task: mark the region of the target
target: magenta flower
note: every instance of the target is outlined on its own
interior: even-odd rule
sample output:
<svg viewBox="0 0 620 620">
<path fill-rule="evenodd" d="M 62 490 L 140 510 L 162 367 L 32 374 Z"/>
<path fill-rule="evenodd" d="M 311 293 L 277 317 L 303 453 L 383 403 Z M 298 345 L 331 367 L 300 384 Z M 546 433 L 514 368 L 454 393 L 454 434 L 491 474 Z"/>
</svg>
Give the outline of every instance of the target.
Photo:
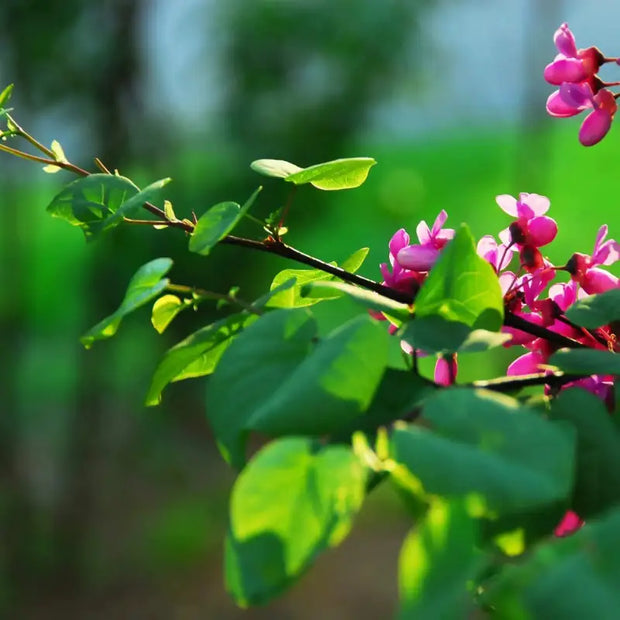
<svg viewBox="0 0 620 620">
<path fill-rule="evenodd" d="M 510 215 L 518 219 L 508 228 L 500 233 L 500 238 L 505 245 L 516 245 L 520 250 L 527 246 L 538 248 L 551 242 L 557 234 L 557 223 L 551 218 L 545 215 L 551 203 L 547 197 L 536 194 L 520 193 L 518 200 L 511 195 L 500 195 L 496 197 L 496 201 L 500 208 Z"/>
<path fill-rule="evenodd" d="M 396 256 L 397 263 L 399 263 L 401 267 L 419 272 L 428 272 L 436 261 L 439 255 L 440 251 L 448 241 L 452 239 L 454 235 L 454 230 L 442 228 L 448 216 L 445 210 L 442 210 L 437 217 L 431 230 L 424 220 L 419 223 L 416 230 L 419 242 L 419 244 L 409 245 L 400 249 Z"/>
<path fill-rule="evenodd" d="M 580 83 L 595 75 L 604 61 L 604 57 L 596 47 L 579 50 L 577 49 L 575 39 L 567 24 L 563 23 L 554 35 L 554 42 L 559 53 L 552 62 L 545 67 L 544 77 L 547 82 L 554 85 L 560 85 L 565 82 Z"/>
<path fill-rule="evenodd" d="M 392 237 L 389 243 L 389 257 L 390 265 L 383 263 L 379 266 L 384 280 L 384 284 L 394 289 L 414 295 L 417 291 L 423 279 L 422 274 L 404 268 L 397 262 L 396 258 L 400 250 L 408 245 L 410 238 L 405 229 L 399 229 Z"/>
<path fill-rule="evenodd" d="M 573 533 L 579 529 L 584 525 L 584 521 L 573 511 L 567 511 L 561 521 L 554 530 L 554 535 L 557 537 L 564 537 Z"/>
<path fill-rule="evenodd" d="M 578 282 L 586 293 L 591 294 L 600 293 L 620 286 L 620 282 L 618 278 L 604 269 L 600 269 L 599 266 L 608 266 L 620 259 L 620 244 L 613 239 L 605 240 L 608 230 L 607 225 L 602 225 L 598 232 L 591 257 L 581 253 L 576 253 L 570 258 L 565 267 L 574 281 Z"/>
<path fill-rule="evenodd" d="M 476 250 L 479 256 L 488 261 L 498 274 L 509 265 L 512 258 L 512 253 L 508 245 L 500 244 L 498 245 L 495 239 L 492 235 L 485 235 L 479 240 Z"/>
<path fill-rule="evenodd" d="M 457 355 L 453 354 L 447 357 L 441 356 L 437 359 L 434 372 L 434 382 L 439 385 L 445 386 L 449 386 L 455 383 L 458 368 Z"/>
</svg>

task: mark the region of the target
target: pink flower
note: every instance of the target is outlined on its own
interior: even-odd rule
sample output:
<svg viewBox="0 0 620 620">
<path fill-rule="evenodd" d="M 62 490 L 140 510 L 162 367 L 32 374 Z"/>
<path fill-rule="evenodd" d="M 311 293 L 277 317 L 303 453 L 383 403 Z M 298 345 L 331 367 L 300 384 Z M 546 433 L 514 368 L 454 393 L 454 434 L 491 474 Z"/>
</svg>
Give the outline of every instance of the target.
<svg viewBox="0 0 620 620">
<path fill-rule="evenodd" d="M 444 386 L 454 385 L 458 369 L 457 356 L 453 354 L 447 357 L 441 356 L 437 359 L 434 372 L 434 380 L 436 384 Z"/>
<path fill-rule="evenodd" d="M 554 85 L 560 85 L 565 82 L 576 83 L 582 82 L 596 74 L 604 61 L 604 57 L 598 49 L 594 47 L 580 50 L 577 49 L 575 39 L 567 24 L 563 23 L 554 35 L 554 42 L 559 53 L 552 62 L 545 67 L 544 77 L 547 82 Z"/>
<path fill-rule="evenodd" d="M 409 244 L 409 236 L 405 229 L 399 229 L 392 237 L 389 243 L 389 255 L 390 267 L 385 263 L 380 264 L 380 269 L 384 280 L 384 284 L 394 289 L 414 295 L 419 289 L 424 277 L 422 274 L 404 268 L 397 262 L 396 258 L 400 250 Z"/>
<path fill-rule="evenodd" d="M 564 268 L 570 273 L 572 279 L 580 284 L 584 291 L 589 294 L 601 293 L 620 286 L 619 278 L 603 269 L 598 268 L 598 266 L 608 266 L 620 259 L 620 244 L 612 239 L 605 241 L 608 230 L 607 225 L 603 225 L 598 231 L 592 255 L 590 256 L 580 253 L 574 253 Z"/>
<path fill-rule="evenodd" d="M 554 535 L 557 537 L 563 537 L 572 534 L 583 526 L 585 522 L 573 511 L 567 511 L 561 521 L 554 530 Z"/>
<path fill-rule="evenodd" d="M 498 274 L 509 265 L 512 257 L 512 253 L 507 245 L 501 244 L 498 245 L 496 241 L 492 235 L 484 235 L 479 241 L 477 245 L 477 254 L 490 263 Z"/>
<path fill-rule="evenodd" d="M 520 193 L 519 200 L 509 195 L 500 195 L 496 197 L 496 201 L 500 208 L 510 215 L 517 218 L 509 228 L 499 233 L 500 238 L 505 245 L 516 245 L 520 250 L 527 246 L 538 248 L 551 242 L 557 234 L 557 224 L 553 219 L 544 215 L 549 208 L 550 202 L 547 197 L 536 194 Z"/>
<path fill-rule="evenodd" d="M 428 272 L 436 261 L 439 255 L 440 251 L 448 241 L 452 239 L 454 235 L 454 230 L 442 228 L 448 216 L 444 209 L 442 210 L 437 217 L 431 230 L 425 221 L 421 221 L 416 230 L 419 242 L 419 244 L 409 245 L 400 249 L 396 256 L 396 260 L 401 267 L 419 272 Z"/>
</svg>

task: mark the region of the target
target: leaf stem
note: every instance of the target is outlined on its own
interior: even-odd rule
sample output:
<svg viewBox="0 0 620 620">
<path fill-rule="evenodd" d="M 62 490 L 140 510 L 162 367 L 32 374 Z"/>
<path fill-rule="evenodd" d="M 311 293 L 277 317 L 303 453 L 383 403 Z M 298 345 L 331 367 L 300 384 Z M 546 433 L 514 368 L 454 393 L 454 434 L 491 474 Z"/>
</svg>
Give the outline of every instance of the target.
<svg viewBox="0 0 620 620">
<path fill-rule="evenodd" d="M 179 293 L 198 297 L 199 299 L 222 301 L 226 302 L 232 305 L 236 305 L 249 312 L 260 316 L 262 312 L 251 304 L 232 295 L 213 292 L 191 286 L 174 284 L 171 283 L 167 285 L 166 290 Z"/>
</svg>

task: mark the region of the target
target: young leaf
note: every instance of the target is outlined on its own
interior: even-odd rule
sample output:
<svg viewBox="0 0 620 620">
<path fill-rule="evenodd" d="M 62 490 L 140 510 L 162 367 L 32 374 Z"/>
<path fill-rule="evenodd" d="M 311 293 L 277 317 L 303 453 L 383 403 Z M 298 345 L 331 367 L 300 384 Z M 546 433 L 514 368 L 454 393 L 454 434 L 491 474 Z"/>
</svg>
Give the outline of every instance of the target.
<svg viewBox="0 0 620 620">
<path fill-rule="evenodd" d="M 490 264 L 477 255 L 472 234 L 464 224 L 457 231 L 454 238 L 444 249 L 416 297 L 415 312 L 418 318 L 436 315 L 448 321 L 456 321 L 477 329 L 498 331 L 501 326 L 503 318 L 503 299 L 497 276 Z"/>
<path fill-rule="evenodd" d="M 607 375 L 611 374 L 620 375 L 620 355 L 610 352 L 612 351 L 583 348 L 577 349 L 561 349 L 554 353 L 549 360 L 549 364 L 555 366 L 568 373 L 575 373 Z"/>
<path fill-rule="evenodd" d="M 620 288 L 615 288 L 602 293 L 594 295 L 578 300 L 566 310 L 566 316 L 569 320 L 579 325 L 589 329 L 593 329 L 620 320 Z"/>
<path fill-rule="evenodd" d="M 475 608 L 472 593 L 468 585 L 476 576 L 481 567 L 481 555 L 477 548 L 478 539 L 477 524 L 469 515 L 464 501 L 446 501 L 435 497 L 421 523 L 417 524 L 407 537 L 400 554 L 399 569 L 400 610 L 397 617 L 403 619 L 465 618 L 474 616 Z"/>
<path fill-rule="evenodd" d="M 356 251 L 344 261 L 341 265 L 342 269 L 351 273 L 356 273 L 362 265 L 366 259 L 368 255 L 369 251 L 369 247 L 363 247 Z"/>
<path fill-rule="evenodd" d="M 267 313 L 249 327 L 233 341 L 223 355 L 207 386 L 206 401 L 206 410 L 220 449 L 225 459 L 234 466 L 241 467 L 245 462 L 245 440 L 248 430 L 247 424 L 254 410 L 273 395 L 310 351 L 316 332 L 316 323 L 308 311 L 304 309 L 286 310 L 282 309 Z"/>
<path fill-rule="evenodd" d="M 323 282 L 319 281 L 306 283 L 301 289 L 301 296 L 312 299 L 316 296 L 320 299 L 326 298 L 331 293 L 341 293 L 345 294 L 364 307 L 372 310 L 382 312 L 401 321 L 405 321 L 411 317 L 411 310 L 408 305 L 394 301 L 376 293 L 344 282 L 330 281 Z"/>
<path fill-rule="evenodd" d="M 162 333 L 178 313 L 190 305 L 175 295 L 167 294 L 156 300 L 152 309 L 151 323 L 158 333 Z"/>
<path fill-rule="evenodd" d="M 587 520 L 601 512 L 620 502 L 620 434 L 600 399 L 581 388 L 572 388 L 563 391 L 553 400 L 550 413 L 551 419 L 568 421 L 577 430 L 577 454 L 575 487 L 571 506 L 579 515 Z"/>
<path fill-rule="evenodd" d="M 5 107 L 9 101 L 13 90 L 14 84 L 10 84 L 4 88 L 0 94 L 0 109 Z"/>
<path fill-rule="evenodd" d="M 92 328 L 80 339 L 86 348 L 91 347 L 94 341 L 111 337 L 115 334 L 124 316 L 140 307 L 159 295 L 167 287 L 169 280 L 162 277 L 172 268 L 172 260 L 168 258 L 157 258 L 139 268 L 130 281 L 122 303 L 116 311 L 104 319 Z"/>
<path fill-rule="evenodd" d="M 190 251 L 203 255 L 208 255 L 213 247 L 222 239 L 233 230 L 237 224 L 253 204 L 262 187 L 259 187 L 242 207 L 238 204 L 234 202 L 223 202 L 216 205 L 204 213 L 200 218 L 189 241 L 189 247 Z"/>
<path fill-rule="evenodd" d="M 60 162 L 69 163 L 66 157 L 63 149 L 61 145 L 57 140 L 53 140 L 51 144 L 51 149 L 54 154 L 54 159 Z M 60 166 L 51 165 L 47 165 L 43 167 L 43 171 L 49 173 L 55 173 L 61 170 Z"/>
<path fill-rule="evenodd" d="M 257 172 L 272 177 L 282 178 L 297 185 L 310 183 L 319 189 L 328 190 L 337 190 L 354 188 L 359 186 L 366 180 L 370 168 L 377 163 L 373 158 L 356 158 L 340 159 L 322 163 L 305 168 L 301 168 L 289 162 L 282 160 L 263 159 L 252 162 L 251 168 Z"/>
<path fill-rule="evenodd" d="M 146 406 L 156 405 L 160 402 L 163 389 L 171 382 L 186 378 L 210 374 L 215 368 L 220 358 L 235 336 L 256 319 L 255 315 L 251 315 L 244 312 L 228 316 L 195 332 L 167 351 L 155 370 L 145 401 Z"/>
<path fill-rule="evenodd" d="M 171 179 L 164 179 L 157 181 L 140 191 L 130 180 L 125 177 L 103 174 L 93 174 L 70 183 L 54 198 L 46 210 L 53 216 L 60 218 L 82 229 L 88 241 L 97 235 L 112 228 L 120 223 L 124 217 L 130 216 L 146 202 L 150 202 Z"/>
<path fill-rule="evenodd" d="M 347 446 L 328 446 L 319 450 L 311 440 L 303 438 L 287 438 L 270 443 L 257 454 L 239 476 L 233 488 L 230 505 L 230 527 L 225 546 L 225 577 L 227 588 L 237 603 L 243 607 L 267 602 L 292 585 L 310 566 L 319 553 L 328 548 L 338 545 L 347 535 L 363 501 L 366 473 L 360 462 Z"/>
<path fill-rule="evenodd" d="M 447 496 L 461 497 L 474 493 L 482 497 L 490 511 L 499 514 L 518 512 L 566 498 L 572 487 L 574 460 L 574 440 L 570 433 L 541 417 L 512 398 L 486 391 L 461 388 L 452 388 L 440 392 L 424 401 L 422 418 L 433 430 L 418 425 L 395 429 L 392 439 L 395 460 L 408 468 L 429 493 Z"/>
</svg>

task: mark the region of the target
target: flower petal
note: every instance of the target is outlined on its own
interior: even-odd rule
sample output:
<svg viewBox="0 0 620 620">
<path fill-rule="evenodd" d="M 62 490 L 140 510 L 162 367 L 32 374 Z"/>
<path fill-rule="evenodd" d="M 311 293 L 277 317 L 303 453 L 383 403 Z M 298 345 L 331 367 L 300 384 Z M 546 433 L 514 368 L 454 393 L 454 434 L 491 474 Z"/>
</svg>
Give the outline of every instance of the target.
<svg viewBox="0 0 620 620">
<path fill-rule="evenodd" d="M 545 361 L 542 355 L 536 351 L 532 351 L 519 357 L 509 365 L 506 374 L 509 376 L 515 376 L 531 374 L 540 372 L 539 364 L 543 364 Z"/>
<path fill-rule="evenodd" d="M 563 23 L 554 34 L 554 43 L 560 53 L 567 57 L 577 57 L 577 49 L 575 39 L 573 34 L 566 23 Z"/>
<path fill-rule="evenodd" d="M 591 146 L 598 143 L 606 134 L 609 130 L 612 122 L 612 117 L 607 110 L 601 108 L 593 111 L 584 119 L 579 132 L 579 141 L 585 146 Z"/>
<path fill-rule="evenodd" d="M 393 235 L 389 243 L 389 251 L 391 255 L 396 256 L 401 249 L 409 244 L 410 238 L 408 234 L 404 228 L 401 228 Z"/>
<path fill-rule="evenodd" d="M 547 111 L 551 116 L 565 118 L 579 114 L 582 110 L 567 103 L 563 100 L 558 89 L 547 98 L 546 107 Z"/>
<path fill-rule="evenodd" d="M 517 200 L 512 196 L 504 194 L 496 196 L 496 202 L 501 209 L 508 214 L 514 217 L 518 217 L 517 206 Z"/>
<path fill-rule="evenodd" d="M 449 360 L 442 356 L 437 359 L 434 372 L 434 380 L 438 385 L 447 386 L 453 385 L 455 382 L 458 366 L 456 356 L 451 356 Z"/>
<path fill-rule="evenodd" d="M 596 268 L 589 268 L 580 283 L 584 291 L 589 294 L 593 294 L 605 292 L 605 291 L 620 287 L 620 282 L 618 278 L 612 274 L 602 269 Z"/>
<path fill-rule="evenodd" d="M 557 234 L 558 227 L 554 219 L 547 216 L 539 216 L 531 219 L 528 224 L 529 241 L 536 247 L 541 247 L 551 242 Z"/>
<path fill-rule="evenodd" d="M 554 61 L 546 66 L 544 70 L 544 79 L 549 83 L 553 85 L 560 85 L 565 82 L 579 83 L 585 80 L 589 77 L 588 73 L 581 60 L 574 58 L 568 58 L 564 57 Z"/>
<path fill-rule="evenodd" d="M 424 272 L 429 271 L 439 256 L 439 250 L 429 245 L 410 245 L 400 250 L 397 256 L 397 261 L 402 267 L 416 271 Z"/>
<path fill-rule="evenodd" d="M 434 222 L 431 232 L 431 236 L 434 238 L 440 232 L 448 217 L 446 210 L 441 210 L 437 216 Z"/>
<path fill-rule="evenodd" d="M 431 242 L 432 236 L 431 231 L 427 225 L 426 221 L 422 220 L 419 223 L 416 229 L 416 233 L 420 244 L 427 244 Z"/>
</svg>

